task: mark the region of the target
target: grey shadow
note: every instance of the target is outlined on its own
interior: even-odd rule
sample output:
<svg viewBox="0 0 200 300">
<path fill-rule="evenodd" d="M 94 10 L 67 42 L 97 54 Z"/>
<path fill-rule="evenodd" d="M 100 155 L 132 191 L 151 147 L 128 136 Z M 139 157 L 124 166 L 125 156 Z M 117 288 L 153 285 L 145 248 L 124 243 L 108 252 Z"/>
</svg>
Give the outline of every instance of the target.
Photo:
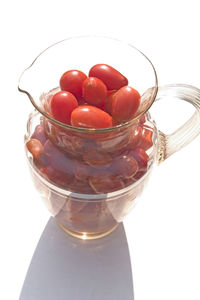
<svg viewBox="0 0 200 300">
<path fill-rule="evenodd" d="M 123 224 L 121 223 L 116 230 L 106 237 L 95 240 L 86 241 L 75 238 L 68 235 L 58 226 L 53 218 L 50 218 L 42 234 L 34 254 L 24 282 L 19 300 L 134 300 L 133 289 L 133 283 L 130 258 L 129 251 Z"/>
</svg>

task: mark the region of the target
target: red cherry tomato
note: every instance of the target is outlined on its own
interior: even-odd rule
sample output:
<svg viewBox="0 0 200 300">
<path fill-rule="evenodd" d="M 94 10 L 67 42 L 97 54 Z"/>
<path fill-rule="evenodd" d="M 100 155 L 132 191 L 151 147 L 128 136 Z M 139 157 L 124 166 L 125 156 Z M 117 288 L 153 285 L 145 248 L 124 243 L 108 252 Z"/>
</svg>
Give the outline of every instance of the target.
<svg viewBox="0 0 200 300">
<path fill-rule="evenodd" d="M 96 107 L 87 105 L 82 105 L 84 106 L 80 106 L 73 110 L 72 114 L 71 115 L 71 125 L 78 127 L 89 128 L 105 128 L 112 127 L 112 119 L 110 115 L 102 110 Z"/>
<path fill-rule="evenodd" d="M 128 85 L 128 81 L 126 77 L 124 76 L 118 71 L 112 67 L 106 64 L 97 64 L 90 69 L 89 74 L 90 77 L 96 77 L 102 80 L 105 84 L 109 90 L 117 90 L 122 87 Z"/>
<path fill-rule="evenodd" d="M 26 146 L 29 152 L 32 154 L 34 159 L 37 159 L 41 157 L 41 156 L 44 152 L 44 148 L 42 144 L 39 140 L 31 138 L 26 144 Z"/>
<path fill-rule="evenodd" d="M 113 97 L 116 91 L 114 90 L 108 90 L 107 92 L 107 96 L 105 102 L 105 107 L 106 113 L 107 111 L 110 115 L 111 113 L 112 105 Z"/>
<path fill-rule="evenodd" d="M 78 70 L 69 70 L 62 75 L 60 79 L 60 86 L 61 90 L 67 91 L 72 93 L 77 99 L 77 100 L 81 100 L 82 96 L 82 85 L 84 81 L 87 77 L 84 73 Z"/>
<path fill-rule="evenodd" d="M 119 122 L 125 122 L 131 120 L 135 115 L 140 103 L 140 94 L 136 90 L 131 87 L 127 86 L 120 88 L 115 94 L 114 94 L 112 102 L 112 107 L 111 112 L 114 119 Z"/>
<path fill-rule="evenodd" d="M 63 123 L 70 124 L 71 114 L 73 110 L 77 107 L 78 107 L 78 103 L 74 95 L 69 92 L 65 91 L 60 91 L 53 96 L 51 102 L 51 112 L 54 118 L 59 121 Z"/>
<path fill-rule="evenodd" d="M 40 141 L 36 139 L 31 138 L 26 144 L 26 146 L 28 150 L 32 155 L 35 166 L 39 169 L 42 167 L 46 166 L 48 163 L 47 159 L 44 152 L 44 147 Z"/>
<path fill-rule="evenodd" d="M 93 77 L 88 77 L 83 83 L 83 97 L 87 103 L 91 105 L 100 106 L 105 102 L 107 91 L 107 89 L 105 85 L 100 79 Z"/>
</svg>

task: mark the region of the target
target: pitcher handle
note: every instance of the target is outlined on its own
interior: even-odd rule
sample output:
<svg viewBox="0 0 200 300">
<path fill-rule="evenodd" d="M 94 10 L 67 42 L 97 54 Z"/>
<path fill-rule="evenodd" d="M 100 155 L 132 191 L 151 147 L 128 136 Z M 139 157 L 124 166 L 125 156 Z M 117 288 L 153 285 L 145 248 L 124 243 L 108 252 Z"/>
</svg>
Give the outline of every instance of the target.
<svg viewBox="0 0 200 300">
<path fill-rule="evenodd" d="M 158 140 L 158 155 L 157 159 L 158 163 L 162 162 L 171 155 L 181 149 L 192 141 L 200 132 L 200 89 L 193 86 L 182 84 L 172 84 L 160 87 L 159 87 L 157 96 L 156 101 L 166 98 L 173 98 L 186 101 L 192 104 L 196 109 L 195 113 L 192 116 L 188 121 L 175 131 L 169 135 L 165 134 L 161 131 L 159 131 Z"/>
</svg>

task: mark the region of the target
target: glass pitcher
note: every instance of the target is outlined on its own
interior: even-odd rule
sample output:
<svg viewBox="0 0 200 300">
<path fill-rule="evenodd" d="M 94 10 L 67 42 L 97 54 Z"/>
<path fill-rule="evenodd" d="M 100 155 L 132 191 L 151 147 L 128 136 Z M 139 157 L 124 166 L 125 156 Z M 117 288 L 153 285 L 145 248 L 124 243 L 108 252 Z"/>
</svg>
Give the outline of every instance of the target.
<svg viewBox="0 0 200 300">
<path fill-rule="evenodd" d="M 200 133 L 200 90 L 192 86 L 181 84 L 177 84 L 159 87 L 155 68 L 151 62 L 144 54 L 134 47 L 118 40 L 102 37 L 87 37 L 70 38 L 57 43 L 44 50 L 22 74 L 19 81 L 18 89 L 27 95 L 34 107 L 34 111 L 29 115 L 25 137 L 25 150 L 31 174 L 36 187 L 50 212 L 60 227 L 68 233 L 76 237 L 84 239 L 93 239 L 102 237 L 113 231 L 134 206 L 149 179 L 154 163 L 160 163 L 194 139 Z M 109 128 L 99 129 L 91 129 L 75 127 L 59 122 L 52 117 L 50 105 L 53 95 L 59 91 L 59 78 L 67 70 L 77 69 L 87 73 L 90 68 L 99 63 L 105 63 L 117 69 L 129 79 L 129 86 L 133 87 L 140 92 L 141 100 L 137 115 L 129 121 Z M 157 129 L 156 123 L 151 119 L 149 109 L 155 100 L 165 99 L 169 98 L 187 101 L 196 108 L 194 115 L 181 127 L 172 134 L 167 135 Z"/>
</svg>

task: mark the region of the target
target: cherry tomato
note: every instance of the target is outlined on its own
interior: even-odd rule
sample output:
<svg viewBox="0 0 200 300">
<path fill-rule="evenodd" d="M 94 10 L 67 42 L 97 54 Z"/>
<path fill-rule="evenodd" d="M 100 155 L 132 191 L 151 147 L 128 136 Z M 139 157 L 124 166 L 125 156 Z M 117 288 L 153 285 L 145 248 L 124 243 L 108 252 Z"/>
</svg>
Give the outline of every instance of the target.
<svg viewBox="0 0 200 300">
<path fill-rule="evenodd" d="M 107 91 L 107 89 L 105 85 L 100 79 L 93 77 L 88 77 L 83 83 L 82 92 L 83 90 L 83 97 L 87 103 L 91 105 L 100 106 L 105 102 Z"/>
<path fill-rule="evenodd" d="M 140 96 L 138 92 L 139 91 L 137 91 L 131 87 L 127 86 L 120 88 L 115 94 L 114 94 L 112 102 L 112 107 L 111 112 L 114 119 L 119 122 L 125 122 L 131 120 L 135 115 L 140 103 Z"/>
<path fill-rule="evenodd" d="M 102 80 L 105 84 L 109 90 L 117 90 L 122 87 L 128 85 L 128 81 L 126 77 L 124 76 L 118 71 L 112 67 L 106 64 L 97 64 L 90 69 L 89 74 L 90 77 L 96 77 Z"/>
<path fill-rule="evenodd" d="M 71 125 L 78 127 L 87 128 L 105 128 L 112 127 L 112 119 L 110 115 L 102 110 L 96 107 L 87 105 L 82 105 L 84 106 L 80 106 L 73 110 L 73 111 L 71 115 Z"/>
<path fill-rule="evenodd" d="M 78 70 L 69 70 L 62 75 L 60 79 L 60 86 L 61 90 L 67 91 L 72 93 L 77 99 L 77 100 L 81 100 L 82 98 L 82 85 L 84 81 L 87 77 L 84 73 Z"/>
<path fill-rule="evenodd" d="M 44 152 L 44 147 L 39 140 L 31 138 L 26 144 L 26 146 L 28 150 L 32 155 L 33 159 L 33 162 L 36 168 L 40 169 L 41 168 L 48 165 L 48 162 Z"/>
<path fill-rule="evenodd" d="M 116 91 L 114 90 L 108 90 L 107 92 L 107 96 L 105 102 L 105 107 L 106 113 L 107 111 L 110 115 L 111 113 L 112 105 L 113 97 Z"/>
<path fill-rule="evenodd" d="M 26 144 L 26 146 L 28 150 L 33 156 L 34 159 L 38 159 L 43 154 L 44 150 L 44 148 L 42 144 L 39 140 L 31 138 Z"/>
<path fill-rule="evenodd" d="M 73 110 L 77 107 L 78 107 L 78 103 L 74 95 L 69 92 L 64 91 L 60 91 L 53 96 L 51 102 L 51 111 L 54 118 L 59 121 L 63 123 L 70 124 L 71 114 Z"/>
</svg>

